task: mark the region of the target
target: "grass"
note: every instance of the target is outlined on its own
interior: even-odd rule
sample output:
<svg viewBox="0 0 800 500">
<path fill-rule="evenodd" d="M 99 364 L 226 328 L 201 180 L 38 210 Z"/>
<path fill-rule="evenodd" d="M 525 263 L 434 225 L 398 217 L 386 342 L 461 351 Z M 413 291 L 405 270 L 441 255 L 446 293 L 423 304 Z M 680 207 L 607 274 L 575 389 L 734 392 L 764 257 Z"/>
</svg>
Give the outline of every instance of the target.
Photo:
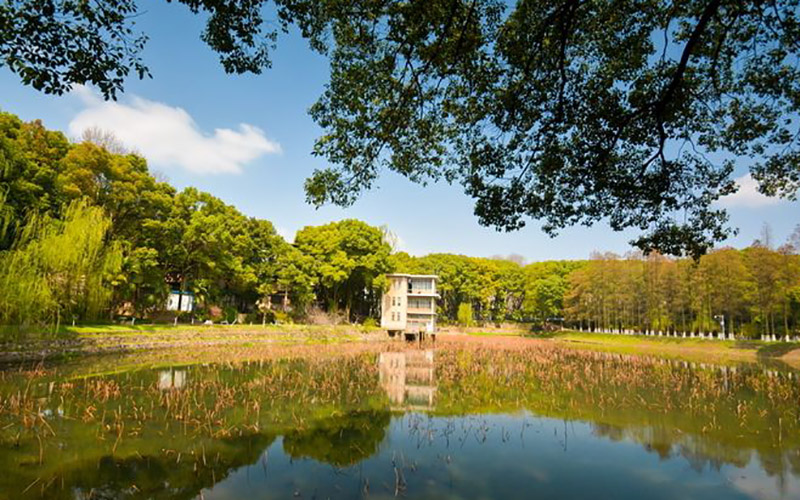
<svg viewBox="0 0 800 500">
<path fill-rule="evenodd" d="M 378 328 L 359 325 L 305 325 L 301 324 L 279 325 L 138 325 L 97 324 L 95 325 L 67 326 L 58 334 L 27 335 L 23 340 L 8 340 L 0 346 L 0 361 L 13 361 L 49 358 L 67 358 L 85 355 L 102 354 L 170 348 L 191 349 L 212 346 L 242 346 L 296 344 L 320 344 L 350 342 L 377 339 Z"/>
<path fill-rule="evenodd" d="M 376 327 L 365 327 L 361 325 L 316 325 L 294 324 L 272 325 L 195 325 L 143 324 L 139 325 L 119 324 L 63 326 L 60 334 L 28 337 L 25 341 L 0 344 L 0 360 L 11 361 L 22 359 L 68 358 L 86 355 L 164 349 L 190 349 L 215 346 L 247 347 L 301 344 L 330 344 L 380 340 L 384 338 L 383 331 Z M 492 339 L 524 342 L 528 339 L 551 342 L 575 349 L 631 354 L 652 355 L 667 358 L 701 361 L 736 362 L 775 359 L 800 365 L 800 344 L 778 342 L 714 340 L 650 336 L 635 336 L 582 332 L 568 330 L 535 334 L 530 334 L 524 329 L 494 328 L 470 328 L 455 331 L 466 334 L 463 339 L 474 337 L 488 341 Z"/>
<path fill-rule="evenodd" d="M 490 337 L 494 336 L 517 337 L 522 336 L 522 332 L 518 331 L 510 331 L 498 330 L 496 331 L 472 331 L 466 332 L 467 335 L 474 336 L 481 336 Z"/>
<path fill-rule="evenodd" d="M 537 338 L 549 338 L 556 342 L 574 347 L 593 350 L 623 353 L 656 355 L 669 358 L 678 358 L 695 360 L 734 361 L 753 361 L 766 358 L 778 359 L 783 357 L 800 347 L 799 343 L 774 343 L 757 340 L 712 340 L 708 339 L 609 334 L 569 331 L 533 336 Z"/>
</svg>

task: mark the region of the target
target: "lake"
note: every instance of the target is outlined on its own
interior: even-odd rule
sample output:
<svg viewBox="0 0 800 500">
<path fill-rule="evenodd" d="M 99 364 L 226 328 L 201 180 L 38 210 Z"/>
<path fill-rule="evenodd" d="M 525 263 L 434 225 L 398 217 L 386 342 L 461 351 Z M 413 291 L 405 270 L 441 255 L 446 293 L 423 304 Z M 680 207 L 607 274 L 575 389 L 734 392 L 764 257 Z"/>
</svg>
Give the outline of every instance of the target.
<svg viewBox="0 0 800 500">
<path fill-rule="evenodd" d="M 405 348 L 401 343 L 286 347 L 245 362 L 243 353 L 221 350 L 210 353 L 152 353 L 6 368 L 0 375 L 0 498 L 202 498 L 207 499 L 270 498 L 447 498 L 452 499 L 527 498 L 800 498 L 800 374 L 788 368 L 755 364 L 717 365 L 560 348 L 522 342 L 506 348 L 442 342 L 434 349 Z"/>
</svg>

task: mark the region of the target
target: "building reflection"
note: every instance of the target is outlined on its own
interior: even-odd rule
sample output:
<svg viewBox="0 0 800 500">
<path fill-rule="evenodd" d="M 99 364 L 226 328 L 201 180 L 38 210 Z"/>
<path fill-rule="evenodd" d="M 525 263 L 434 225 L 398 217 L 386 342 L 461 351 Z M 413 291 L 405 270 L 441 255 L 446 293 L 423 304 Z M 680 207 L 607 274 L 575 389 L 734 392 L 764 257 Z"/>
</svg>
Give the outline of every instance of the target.
<svg viewBox="0 0 800 500">
<path fill-rule="evenodd" d="M 163 370 L 159 372 L 159 381 L 158 385 L 161 390 L 181 389 L 185 386 L 186 380 L 186 370 L 176 370 L 170 369 L 168 370 Z"/>
<path fill-rule="evenodd" d="M 390 352 L 382 352 L 379 357 L 379 376 L 381 385 L 386 392 L 392 404 L 393 409 L 430 410 L 434 408 L 436 389 L 434 354 L 433 350 Z"/>
</svg>

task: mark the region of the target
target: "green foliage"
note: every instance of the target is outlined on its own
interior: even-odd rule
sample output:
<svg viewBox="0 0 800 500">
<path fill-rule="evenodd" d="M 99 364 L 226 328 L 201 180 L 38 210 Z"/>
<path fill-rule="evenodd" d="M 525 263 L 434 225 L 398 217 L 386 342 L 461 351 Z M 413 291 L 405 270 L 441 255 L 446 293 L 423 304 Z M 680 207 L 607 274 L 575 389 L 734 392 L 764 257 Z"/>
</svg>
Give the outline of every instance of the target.
<svg viewBox="0 0 800 500">
<path fill-rule="evenodd" d="M 12 115 L 0 112 L 0 250 L 7 278 L 20 288 L 13 296 L 7 286 L 8 297 L 38 297 L 16 305 L 37 310 L 10 312 L 2 317 L 3 323 L 20 324 L 55 321 L 58 316 L 90 318 L 115 311 L 125 315 L 146 316 L 162 310 L 170 287 L 194 291 L 200 308 L 207 302 L 245 312 L 276 288 L 279 280 L 278 261 L 287 246 L 270 222 L 245 217 L 239 211 L 208 194 L 190 188 L 177 194 L 170 185 L 156 180 L 148 170 L 146 161 L 116 145 L 113 152 L 95 143 L 70 144 L 61 133 L 46 131 L 39 122 L 24 123 Z M 89 238 L 71 229 L 78 226 L 82 216 L 70 223 L 76 205 L 105 214 L 102 221 L 94 220 L 92 237 L 106 245 L 109 254 L 120 258 L 113 274 L 100 286 L 81 277 L 84 269 L 71 253 L 81 251 L 84 259 L 91 260 L 98 248 L 87 248 Z M 44 272 L 60 276 L 56 286 L 38 279 Z M 89 298 L 77 300 L 75 288 L 86 288 Z M 105 134 L 100 142 L 113 143 L 113 135 Z M 62 260 L 44 253 L 52 248 Z M 53 269 L 56 263 L 74 270 Z M 64 235 L 55 239 L 63 224 Z"/>
<path fill-rule="evenodd" d="M 637 228 L 647 232 L 634 242 L 642 249 L 698 256 L 731 233 L 725 212 L 712 202 L 735 189 L 731 176 L 736 158 L 754 158 L 751 170 L 764 192 L 794 197 L 800 184 L 800 148 L 795 117 L 800 105 L 795 97 L 800 88 L 797 2 L 647 1 L 616 0 L 603 2 L 503 0 L 473 2 L 433 1 L 366 3 L 358 13 L 333 7 L 306 10 L 298 22 L 312 40 L 330 41 L 331 81 L 310 114 L 325 129 L 314 150 L 333 166 L 316 172 L 306 183 L 307 198 L 317 205 L 327 202 L 348 206 L 387 168 L 421 184 L 441 178 L 458 181 L 475 200 L 475 212 L 481 223 L 507 230 L 520 228 L 529 218 L 544 219 L 544 229 L 552 234 L 569 225 L 607 220 L 614 229 Z M 341 5 L 338 0 L 328 0 L 322 6 Z"/>
<path fill-rule="evenodd" d="M 745 250 L 719 249 L 695 261 L 634 253 L 623 259 L 611 254 L 594 256 L 590 262 L 558 261 L 523 265 L 518 259 L 478 258 L 444 253 L 415 257 L 403 252 L 392 253 L 392 232 L 352 219 L 299 230 L 294 246 L 284 242 L 269 221 L 250 218 L 212 195 L 190 187 L 179 193 L 150 174 L 145 160 L 116 145 L 113 152 L 95 143 L 70 144 L 61 133 L 46 130 L 39 122 L 25 123 L 8 113 L 0 113 L 0 306 L 0 324 L 26 327 L 120 315 L 151 316 L 163 310 L 170 287 L 195 292 L 195 319 L 233 320 L 242 313 L 275 315 L 278 321 L 303 320 L 312 305 L 328 317 L 359 321 L 377 318 L 387 271 L 439 275 L 437 312 L 441 323 L 500 323 L 507 320 L 546 323 L 560 317 L 574 326 L 690 331 L 719 329 L 715 316 L 725 315 L 727 330 L 754 336 L 797 332 L 800 320 L 800 231 L 777 251 L 759 243 Z M 276 312 L 272 298 L 289 298 L 289 310 Z M 113 145 L 113 136 L 104 135 L 94 140 Z"/>
<path fill-rule="evenodd" d="M 305 185 L 310 202 L 349 205 L 388 168 L 420 184 L 439 179 L 459 182 L 476 201 L 475 212 L 481 223 L 505 229 L 519 229 L 529 218 L 544 219 L 544 229 L 552 234 L 565 226 L 607 219 L 615 230 L 635 228 L 647 231 L 634 242 L 642 249 L 699 256 L 730 234 L 726 212 L 713 202 L 736 189 L 731 177 L 737 159 L 747 159 L 763 193 L 794 198 L 800 185 L 800 146 L 796 118 L 800 105 L 800 71 L 797 67 L 800 33 L 796 0 L 724 2 L 720 0 L 652 1 L 614 0 L 599 2 L 517 0 L 382 2 L 339 0 L 257 0 L 253 2 L 178 0 L 207 22 L 202 38 L 218 54 L 226 73 L 259 72 L 270 64 L 269 53 L 281 28 L 297 27 L 312 49 L 330 57 L 330 81 L 310 114 L 325 131 L 315 144 L 314 153 L 326 157 L 333 167 L 315 172 Z M 95 83 L 107 99 L 115 97 L 131 71 L 142 78 L 150 74 L 140 55 L 147 38 L 133 24 L 141 7 L 135 0 L 113 0 L 101 4 L 10 0 L 0 7 L 0 63 L 36 89 L 61 95 L 75 84 Z M 264 11 L 274 12 L 277 22 L 265 23 Z"/>
<path fill-rule="evenodd" d="M 791 335 L 800 331 L 800 303 L 794 293 L 800 282 L 800 256 L 789 246 L 776 251 L 757 244 L 743 250 L 724 248 L 712 252 L 695 261 L 684 259 L 671 259 L 655 254 L 645 257 L 640 254 L 631 254 L 624 260 L 613 254 L 597 255 L 585 266 L 568 276 L 567 317 L 575 324 L 589 328 L 616 329 L 620 328 L 661 331 L 722 331 L 718 316 L 725 316 L 726 332 L 752 337 L 763 335 Z"/>
<path fill-rule="evenodd" d="M 46 130 L 39 121 L 24 123 L 17 117 L 7 113 L 0 112 L 0 190 L 2 226 L 0 233 L 0 250 L 9 249 L 28 217 L 34 214 L 47 215 L 56 215 L 62 200 L 57 187 L 57 179 L 60 168 L 59 162 L 70 148 L 69 142 L 63 134 Z"/>
<path fill-rule="evenodd" d="M 563 316 L 563 298 L 566 287 L 566 277 L 574 270 L 582 266 L 582 262 L 566 261 L 542 262 L 523 265 L 518 262 L 496 258 L 479 258 L 449 254 L 432 254 L 421 257 L 413 257 L 401 252 L 392 255 L 390 260 L 396 272 L 435 274 L 440 278 L 436 291 L 441 295 L 438 308 L 440 324 L 458 320 L 458 308 L 465 302 L 471 306 L 476 321 L 499 323 L 507 320 L 516 321 L 531 321 L 537 318 L 558 317 Z"/>
<path fill-rule="evenodd" d="M 123 88 L 124 81 L 131 71 L 140 78 L 150 77 L 149 70 L 139 55 L 144 48 L 148 37 L 136 29 L 133 19 L 141 14 L 135 0 L 114 0 L 105 3 L 102 8 L 68 2 L 44 5 L 32 0 L 15 0 L 3 4 L 0 14 L 0 66 L 4 65 L 20 76 L 22 82 L 46 93 L 62 94 L 68 91 L 76 84 L 92 83 L 98 87 L 106 98 L 114 98 Z M 202 11 L 208 17 L 202 39 L 219 54 L 224 70 L 229 73 L 259 72 L 269 65 L 268 50 L 277 36 L 276 27 L 265 33 L 260 2 L 225 2 L 217 0 L 180 0 L 195 13 Z"/>
<path fill-rule="evenodd" d="M 473 326 L 474 322 L 473 317 L 472 305 L 469 303 L 462 303 L 458 305 L 457 317 L 457 321 L 460 326 L 469 327 Z"/>
<path fill-rule="evenodd" d="M 343 308 L 348 319 L 356 315 L 364 317 L 376 315 L 379 300 L 385 285 L 385 275 L 390 269 L 390 245 L 385 241 L 382 231 L 363 222 L 355 220 L 343 220 L 321 226 L 310 226 L 302 229 L 295 235 L 295 246 L 304 256 L 302 265 L 306 272 L 312 276 L 316 297 L 328 305 L 329 310 L 333 312 Z"/>
<path fill-rule="evenodd" d="M 104 213 L 102 208 L 91 206 L 84 201 L 71 203 L 66 209 L 63 221 L 44 216 L 32 216 L 12 248 L 0 255 L 0 324 L 20 326 L 53 323 L 57 326 L 60 321 L 79 319 L 98 319 L 111 299 L 114 280 L 121 267 L 122 255 L 118 245 L 107 241 L 106 237 L 112 222 Z"/>
</svg>

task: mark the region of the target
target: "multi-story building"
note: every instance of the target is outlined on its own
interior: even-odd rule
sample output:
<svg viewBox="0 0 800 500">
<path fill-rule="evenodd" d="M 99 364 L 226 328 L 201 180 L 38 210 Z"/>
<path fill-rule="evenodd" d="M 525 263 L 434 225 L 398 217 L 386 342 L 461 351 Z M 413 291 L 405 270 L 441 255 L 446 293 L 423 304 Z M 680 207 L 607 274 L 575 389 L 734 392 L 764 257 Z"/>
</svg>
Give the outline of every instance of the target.
<svg viewBox="0 0 800 500">
<path fill-rule="evenodd" d="M 437 276 L 431 275 L 387 274 L 390 284 L 389 289 L 383 294 L 382 301 L 381 327 L 392 333 L 434 333 L 436 326 L 436 300 L 439 296 L 436 291 Z"/>
</svg>

